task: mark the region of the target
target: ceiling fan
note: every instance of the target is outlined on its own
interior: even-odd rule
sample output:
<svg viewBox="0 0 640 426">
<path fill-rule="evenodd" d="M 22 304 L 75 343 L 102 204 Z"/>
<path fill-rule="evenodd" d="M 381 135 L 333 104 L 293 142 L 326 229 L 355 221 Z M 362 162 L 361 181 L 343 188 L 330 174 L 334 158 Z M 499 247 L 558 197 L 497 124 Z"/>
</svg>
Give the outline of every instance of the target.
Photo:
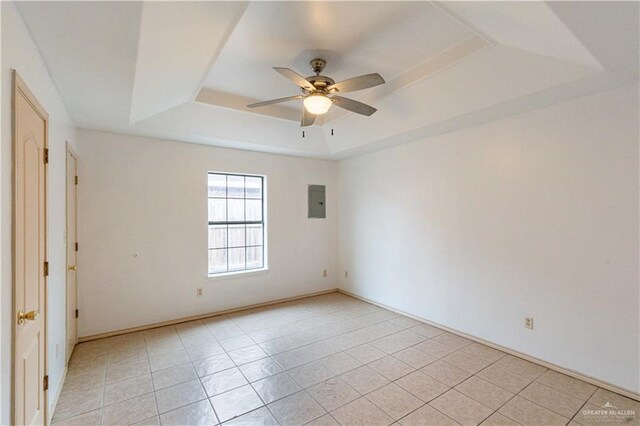
<svg viewBox="0 0 640 426">
<path fill-rule="evenodd" d="M 321 115 L 327 112 L 333 104 L 344 109 L 363 115 L 369 116 L 376 112 L 375 108 L 361 102 L 339 96 L 335 93 L 345 93 L 364 89 L 384 84 L 385 80 L 377 73 L 363 75 L 345 80 L 337 83 L 329 77 L 320 75 L 326 65 L 326 60 L 319 58 L 315 58 L 310 61 L 311 68 L 316 75 L 305 77 L 288 68 L 274 67 L 276 71 L 299 86 L 304 95 L 290 96 L 251 104 L 246 107 L 253 108 L 300 99 L 305 99 L 301 124 L 302 127 L 312 125 L 317 115 Z"/>
</svg>

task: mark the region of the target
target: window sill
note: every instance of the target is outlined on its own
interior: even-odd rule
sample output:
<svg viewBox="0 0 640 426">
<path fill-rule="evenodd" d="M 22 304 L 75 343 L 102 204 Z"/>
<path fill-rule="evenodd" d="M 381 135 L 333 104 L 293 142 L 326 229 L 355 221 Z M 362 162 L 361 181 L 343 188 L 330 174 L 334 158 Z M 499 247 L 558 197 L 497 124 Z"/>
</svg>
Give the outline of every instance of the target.
<svg viewBox="0 0 640 426">
<path fill-rule="evenodd" d="M 268 274 L 269 268 L 263 268 L 261 269 L 255 269 L 242 271 L 222 273 L 219 274 L 209 275 L 208 278 L 209 281 L 216 281 L 225 279 L 244 278 L 260 275 Z"/>
</svg>

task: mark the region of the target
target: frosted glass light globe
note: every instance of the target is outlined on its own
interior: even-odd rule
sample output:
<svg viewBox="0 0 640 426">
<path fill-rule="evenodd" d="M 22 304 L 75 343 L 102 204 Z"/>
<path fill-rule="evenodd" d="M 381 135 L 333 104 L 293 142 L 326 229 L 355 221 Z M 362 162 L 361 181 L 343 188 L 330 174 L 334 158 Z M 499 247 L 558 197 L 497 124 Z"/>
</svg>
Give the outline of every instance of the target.
<svg viewBox="0 0 640 426">
<path fill-rule="evenodd" d="M 303 102 L 305 108 L 310 114 L 319 115 L 325 114 L 330 108 L 333 102 L 326 96 L 322 94 L 312 94 L 305 98 Z"/>
</svg>

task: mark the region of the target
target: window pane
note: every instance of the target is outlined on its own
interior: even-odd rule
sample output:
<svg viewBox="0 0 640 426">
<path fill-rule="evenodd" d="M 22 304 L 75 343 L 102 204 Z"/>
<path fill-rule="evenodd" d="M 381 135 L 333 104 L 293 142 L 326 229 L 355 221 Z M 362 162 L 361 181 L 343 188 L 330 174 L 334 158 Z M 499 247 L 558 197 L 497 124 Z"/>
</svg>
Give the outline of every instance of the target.
<svg viewBox="0 0 640 426">
<path fill-rule="evenodd" d="M 248 247 L 246 255 L 247 255 L 247 264 L 246 268 L 251 269 L 262 268 L 263 264 L 263 247 Z"/>
<path fill-rule="evenodd" d="M 208 174 L 208 197 L 226 197 L 226 176 L 217 174 Z"/>
<path fill-rule="evenodd" d="M 246 200 L 246 221 L 262 221 L 262 200 Z"/>
<path fill-rule="evenodd" d="M 263 235 L 263 225 L 247 225 L 247 236 L 246 234 L 247 244 L 245 245 L 249 246 L 262 245 Z"/>
<path fill-rule="evenodd" d="M 229 247 L 240 247 L 245 246 L 245 225 L 229 225 Z"/>
<path fill-rule="evenodd" d="M 262 178 L 256 177 L 246 177 L 246 184 L 245 182 L 246 190 L 246 198 L 254 198 L 258 199 L 262 198 Z"/>
<path fill-rule="evenodd" d="M 209 227 L 209 248 L 227 248 L 227 225 L 214 225 Z"/>
<path fill-rule="evenodd" d="M 244 200 L 240 199 L 228 199 L 228 220 L 231 222 L 242 222 L 245 220 L 244 209 Z"/>
<path fill-rule="evenodd" d="M 209 273 L 218 273 L 227 271 L 227 249 L 215 249 L 213 250 L 209 250 Z"/>
<path fill-rule="evenodd" d="M 238 176 L 229 175 L 227 176 L 228 198 L 244 198 L 244 176 Z"/>
<path fill-rule="evenodd" d="M 227 201 L 224 199 L 214 199 L 210 198 L 208 201 L 209 205 L 209 212 L 208 216 L 210 221 L 223 222 L 227 220 L 226 211 L 226 205 Z"/>
<path fill-rule="evenodd" d="M 240 270 L 245 269 L 245 247 L 241 248 L 235 248 L 229 249 L 229 271 Z"/>
</svg>

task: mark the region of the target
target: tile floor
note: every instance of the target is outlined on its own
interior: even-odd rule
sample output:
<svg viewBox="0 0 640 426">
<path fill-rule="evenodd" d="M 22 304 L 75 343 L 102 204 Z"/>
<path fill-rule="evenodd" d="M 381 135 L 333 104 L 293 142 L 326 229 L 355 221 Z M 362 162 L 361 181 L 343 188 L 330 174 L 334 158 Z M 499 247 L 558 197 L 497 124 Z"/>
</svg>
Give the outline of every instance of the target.
<svg viewBox="0 0 640 426">
<path fill-rule="evenodd" d="M 76 347 L 54 417 L 54 424 L 83 425 L 279 425 L 403 425 L 586 425 L 607 423 L 639 423 L 640 403 L 433 327 L 338 293 L 324 295 L 258 309 L 84 343 Z M 636 414 L 601 414 L 603 405 L 608 404 Z"/>
</svg>

